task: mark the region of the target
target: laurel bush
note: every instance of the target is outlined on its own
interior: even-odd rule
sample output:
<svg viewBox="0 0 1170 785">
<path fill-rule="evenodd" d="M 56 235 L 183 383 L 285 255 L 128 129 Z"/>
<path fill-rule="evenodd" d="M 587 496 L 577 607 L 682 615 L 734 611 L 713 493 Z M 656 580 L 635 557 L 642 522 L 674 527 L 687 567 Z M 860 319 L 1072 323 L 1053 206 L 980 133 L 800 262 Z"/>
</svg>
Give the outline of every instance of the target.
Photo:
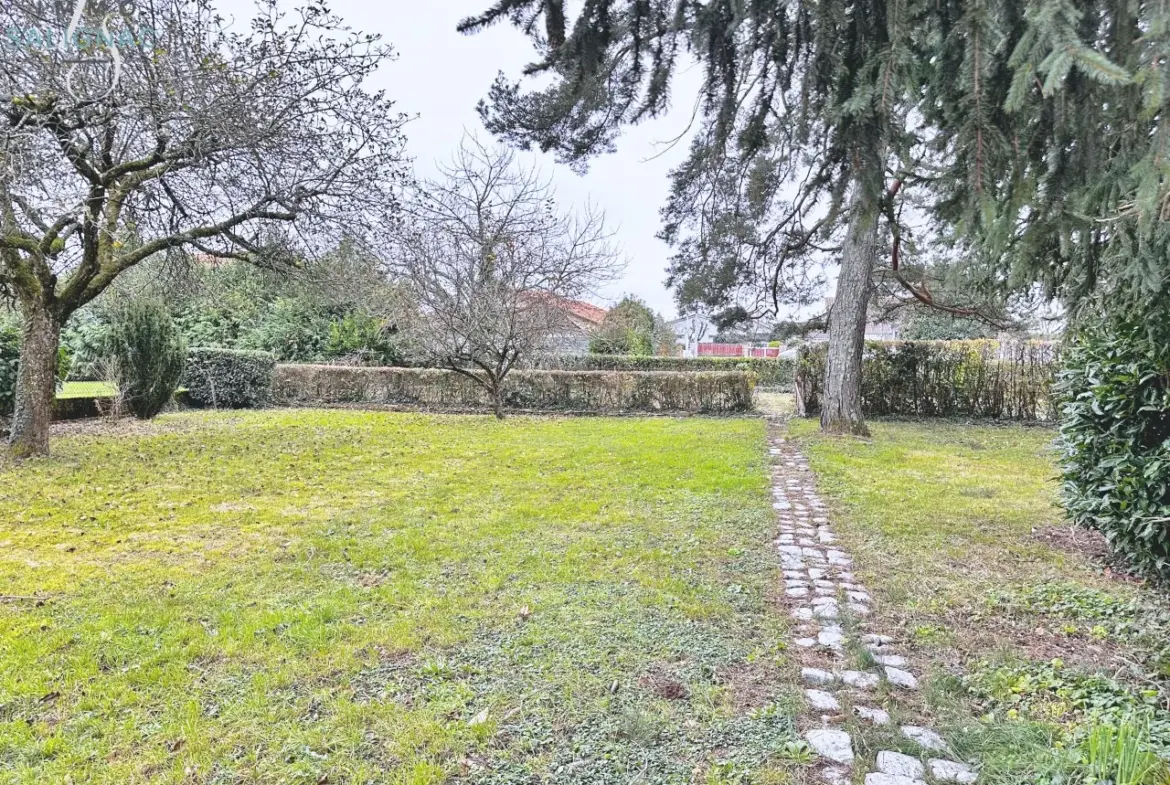
<svg viewBox="0 0 1170 785">
<path fill-rule="evenodd" d="M 1137 321 L 1121 321 L 1099 325 L 1081 332 L 1067 353 L 1055 387 L 1061 400 L 1062 502 L 1070 517 L 1081 525 L 1102 531 L 1114 550 L 1142 572 L 1170 581 L 1170 346 Z"/>
</svg>

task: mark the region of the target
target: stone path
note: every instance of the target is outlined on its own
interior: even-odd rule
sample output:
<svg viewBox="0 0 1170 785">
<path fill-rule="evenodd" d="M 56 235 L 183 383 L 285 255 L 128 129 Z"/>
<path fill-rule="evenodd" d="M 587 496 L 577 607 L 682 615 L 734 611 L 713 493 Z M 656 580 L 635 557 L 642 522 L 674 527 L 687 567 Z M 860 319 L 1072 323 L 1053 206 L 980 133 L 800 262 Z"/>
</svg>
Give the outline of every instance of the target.
<svg viewBox="0 0 1170 785">
<path fill-rule="evenodd" d="M 892 716 L 877 705 L 867 705 L 884 679 L 891 690 L 918 691 L 918 680 L 891 637 L 866 631 L 875 609 L 872 597 L 853 573 L 853 558 L 839 545 L 804 456 L 775 431 L 770 437 L 774 506 L 779 522 L 778 544 L 785 583 L 785 593 L 797 623 L 794 645 L 807 651 L 808 660 L 816 664 L 802 669 L 807 705 L 816 725 L 803 736 L 820 758 L 816 775 L 827 785 L 847 785 L 854 782 L 855 754 L 853 740 L 844 727 L 841 698 L 847 698 L 860 722 L 889 726 Z M 945 740 L 927 726 L 903 725 L 899 733 L 919 747 L 926 761 L 893 751 L 879 751 L 874 770 L 865 774 L 864 785 L 926 785 L 930 783 L 976 783 L 978 774 L 970 765 L 953 760 Z M 864 671 L 844 669 L 847 651 L 868 650 L 871 667 Z"/>
</svg>

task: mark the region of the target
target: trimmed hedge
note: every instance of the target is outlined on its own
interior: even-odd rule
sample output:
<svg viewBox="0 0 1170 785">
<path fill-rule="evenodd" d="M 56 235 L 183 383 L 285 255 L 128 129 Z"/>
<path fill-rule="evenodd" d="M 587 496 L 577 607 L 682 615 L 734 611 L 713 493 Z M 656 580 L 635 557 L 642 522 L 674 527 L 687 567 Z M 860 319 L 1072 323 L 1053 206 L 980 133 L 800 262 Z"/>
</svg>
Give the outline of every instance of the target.
<svg viewBox="0 0 1170 785">
<path fill-rule="evenodd" d="M 1027 421 L 1054 421 L 1057 405 L 1051 389 L 1060 358 L 1057 345 L 1047 342 L 1005 342 L 979 339 L 975 341 L 934 341 L 866 342 L 862 376 L 862 404 L 865 414 L 884 415 L 994 418 Z M 799 413 L 806 416 L 819 414 L 827 350 L 825 343 L 801 347 L 794 383 Z"/>
<path fill-rule="evenodd" d="M 1170 345 L 1150 337 L 1147 325 L 1102 326 L 1082 334 L 1066 354 L 1065 365 L 1055 386 L 1061 401 L 1062 503 L 1074 522 L 1103 532 L 1113 549 L 1146 573 L 1170 582 Z"/>
<path fill-rule="evenodd" d="M 791 389 L 795 367 L 794 360 L 770 358 L 635 356 L 630 355 L 583 355 L 577 356 L 542 358 L 535 363 L 536 367 L 543 370 L 642 372 L 718 372 L 743 371 L 755 373 L 760 387 Z"/>
<path fill-rule="evenodd" d="M 511 372 L 505 382 L 505 401 L 508 408 L 548 411 L 673 412 L 724 414 L 751 410 L 754 377 L 743 372 L 701 373 L 566 371 L 526 370 Z M 379 368 L 309 365 L 277 365 L 273 388 L 273 402 L 286 405 L 354 404 L 408 405 L 439 409 L 489 409 L 491 404 L 485 391 L 470 378 L 449 370 L 387 367 Z"/>
<path fill-rule="evenodd" d="M 217 408 L 251 408 L 265 406 L 269 399 L 276 365 L 275 358 L 270 352 L 201 347 L 189 349 L 186 367 L 179 386 L 186 388 L 184 401 L 194 406 Z"/>
</svg>

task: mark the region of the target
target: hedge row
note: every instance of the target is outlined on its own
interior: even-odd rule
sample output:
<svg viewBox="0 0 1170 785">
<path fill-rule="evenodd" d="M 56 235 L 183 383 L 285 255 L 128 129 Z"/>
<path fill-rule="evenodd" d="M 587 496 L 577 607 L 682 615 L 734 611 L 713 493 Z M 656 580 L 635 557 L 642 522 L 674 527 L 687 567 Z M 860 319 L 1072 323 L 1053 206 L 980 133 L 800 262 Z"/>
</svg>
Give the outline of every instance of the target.
<svg viewBox="0 0 1170 785">
<path fill-rule="evenodd" d="M 1057 415 L 1052 386 L 1059 364 L 1059 348 L 1050 342 L 1008 342 L 984 341 L 934 341 L 866 342 L 862 375 L 862 406 L 867 415 L 973 417 L 1033 421 L 1053 421 Z M 803 347 L 798 358 L 794 385 L 799 413 L 807 416 L 819 413 L 827 348 L 824 344 Z"/>
<path fill-rule="evenodd" d="M 576 356 L 542 358 L 535 363 L 536 368 L 544 370 L 641 372 L 710 372 L 749 371 L 756 374 L 760 387 L 791 389 L 795 367 L 794 360 L 771 358 L 700 357 L 672 357 L 617 355 L 582 355 Z"/>
<path fill-rule="evenodd" d="M 195 406 L 213 408 L 251 408 L 263 406 L 268 402 L 276 364 L 274 356 L 269 352 L 215 348 L 193 348 L 188 351 L 186 367 L 179 386 L 186 388 L 183 401 Z"/>
<path fill-rule="evenodd" d="M 700 373 L 520 370 L 510 373 L 506 380 L 505 404 L 510 408 L 547 411 L 731 413 L 751 410 L 754 377 L 744 372 Z M 273 403 L 288 405 L 343 404 L 347 403 L 408 405 L 439 409 L 487 409 L 491 403 L 483 388 L 465 376 L 449 370 L 386 367 L 374 368 L 310 365 L 277 365 L 273 387 Z"/>
</svg>

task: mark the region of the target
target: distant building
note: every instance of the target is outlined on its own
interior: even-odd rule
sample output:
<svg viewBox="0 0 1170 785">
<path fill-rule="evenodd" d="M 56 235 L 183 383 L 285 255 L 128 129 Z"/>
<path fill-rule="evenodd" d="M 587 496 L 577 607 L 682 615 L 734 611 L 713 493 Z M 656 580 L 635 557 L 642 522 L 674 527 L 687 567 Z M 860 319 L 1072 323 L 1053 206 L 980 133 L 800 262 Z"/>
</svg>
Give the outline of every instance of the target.
<svg viewBox="0 0 1170 785">
<path fill-rule="evenodd" d="M 588 353 L 590 340 L 593 334 L 601 324 L 608 312 L 605 308 L 579 300 L 551 296 L 554 304 L 566 318 L 563 330 L 552 338 L 552 351 L 562 355 L 582 355 Z"/>
<path fill-rule="evenodd" d="M 864 336 L 865 340 L 880 341 L 897 341 L 900 336 L 900 327 L 897 323 L 885 321 L 874 321 L 867 318 Z M 810 342 L 827 341 L 828 337 L 827 333 L 817 332 L 808 334 L 807 340 Z M 835 301 L 835 297 L 825 297 L 826 312 L 830 312 Z"/>
<path fill-rule="evenodd" d="M 684 357 L 693 357 L 698 356 L 698 349 L 699 343 L 713 335 L 716 331 L 713 323 L 700 316 L 686 316 L 667 323 L 677 337 L 677 343 Z"/>
</svg>

